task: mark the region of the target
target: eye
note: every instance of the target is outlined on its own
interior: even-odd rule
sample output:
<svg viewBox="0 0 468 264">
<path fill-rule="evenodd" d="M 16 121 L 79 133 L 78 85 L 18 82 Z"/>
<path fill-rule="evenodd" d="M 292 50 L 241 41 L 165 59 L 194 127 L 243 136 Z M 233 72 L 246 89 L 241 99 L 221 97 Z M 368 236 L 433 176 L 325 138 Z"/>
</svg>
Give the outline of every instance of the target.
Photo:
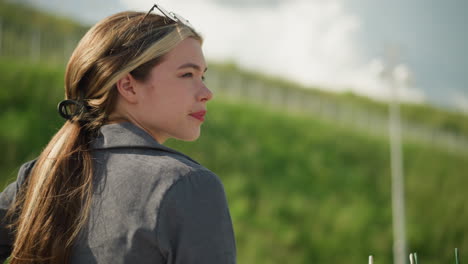
<svg viewBox="0 0 468 264">
<path fill-rule="evenodd" d="M 194 73 L 190 72 L 188 72 L 180 76 L 183 78 L 192 78 L 194 75 Z M 205 81 L 205 76 L 201 76 L 202 81 Z"/>
</svg>

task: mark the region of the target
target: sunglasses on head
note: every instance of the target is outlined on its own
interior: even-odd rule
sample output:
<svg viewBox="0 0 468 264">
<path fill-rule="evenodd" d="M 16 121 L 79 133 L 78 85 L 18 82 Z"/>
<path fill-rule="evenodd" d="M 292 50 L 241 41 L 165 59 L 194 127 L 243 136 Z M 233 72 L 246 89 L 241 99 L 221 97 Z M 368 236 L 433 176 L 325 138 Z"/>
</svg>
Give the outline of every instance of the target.
<svg viewBox="0 0 468 264">
<path fill-rule="evenodd" d="M 157 4 L 154 4 L 150 10 L 148 12 L 143 18 L 140 22 L 141 23 L 155 8 L 159 10 L 164 16 L 173 21 L 176 23 L 179 23 L 190 28 L 191 30 L 195 31 L 194 27 L 192 26 L 188 20 L 177 14 L 173 12 L 170 12 L 164 9 L 164 8 Z"/>
</svg>

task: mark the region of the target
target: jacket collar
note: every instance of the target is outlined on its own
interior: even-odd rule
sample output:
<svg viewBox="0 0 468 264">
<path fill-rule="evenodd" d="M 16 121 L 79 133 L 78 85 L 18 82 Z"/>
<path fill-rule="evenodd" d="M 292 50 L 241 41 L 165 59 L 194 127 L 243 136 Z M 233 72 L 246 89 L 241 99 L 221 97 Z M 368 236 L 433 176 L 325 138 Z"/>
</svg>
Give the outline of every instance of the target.
<svg viewBox="0 0 468 264">
<path fill-rule="evenodd" d="M 179 155 L 184 157 L 198 164 L 196 161 L 184 154 L 159 143 L 148 133 L 139 127 L 129 122 L 123 122 L 121 123 L 116 123 L 103 125 L 100 129 L 98 136 L 91 144 L 91 148 L 95 150 L 99 150 L 121 148 L 141 148 L 154 149 Z"/>
</svg>

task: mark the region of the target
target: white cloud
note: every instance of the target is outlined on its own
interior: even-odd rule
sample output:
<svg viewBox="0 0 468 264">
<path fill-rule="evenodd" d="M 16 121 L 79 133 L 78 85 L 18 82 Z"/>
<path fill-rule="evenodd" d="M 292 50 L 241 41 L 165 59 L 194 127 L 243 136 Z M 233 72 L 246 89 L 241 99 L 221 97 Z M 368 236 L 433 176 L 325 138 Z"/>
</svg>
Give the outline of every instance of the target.
<svg viewBox="0 0 468 264">
<path fill-rule="evenodd" d="M 293 80 L 306 85 L 319 86 L 329 90 L 338 91 L 350 90 L 357 93 L 385 100 L 389 98 L 390 91 L 379 76 L 378 64 L 382 64 L 380 59 L 365 61 L 359 49 L 356 38 L 362 26 L 359 17 L 344 10 L 342 0 L 299 0 L 281 1 L 277 4 L 269 6 L 264 5 L 236 7 L 223 5 L 209 0 L 160 0 L 159 3 L 166 8 L 187 18 L 205 37 L 204 51 L 208 59 L 219 61 L 231 60 L 246 68 Z M 400 98 L 406 101 L 423 101 L 424 96 L 421 90 L 399 87 Z M 131 9 L 146 11 L 151 7 L 146 0 L 121 0 L 121 3 Z"/>
<path fill-rule="evenodd" d="M 453 106 L 457 109 L 463 112 L 468 114 L 468 96 L 465 95 L 460 92 L 453 92 L 450 99 L 454 104 Z"/>
<path fill-rule="evenodd" d="M 405 65 L 401 64 L 395 66 L 393 70 L 386 69 L 383 60 L 379 58 L 376 58 L 355 71 L 351 71 L 348 80 L 353 85 L 351 89 L 357 93 L 366 95 L 379 100 L 386 101 L 391 100 L 395 94 L 399 100 L 407 102 L 414 102 L 419 103 L 424 102 L 426 98 L 421 89 L 415 88 L 412 82 L 412 74 L 409 68 Z M 390 75 L 393 79 L 393 82 L 389 80 Z"/>
</svg>

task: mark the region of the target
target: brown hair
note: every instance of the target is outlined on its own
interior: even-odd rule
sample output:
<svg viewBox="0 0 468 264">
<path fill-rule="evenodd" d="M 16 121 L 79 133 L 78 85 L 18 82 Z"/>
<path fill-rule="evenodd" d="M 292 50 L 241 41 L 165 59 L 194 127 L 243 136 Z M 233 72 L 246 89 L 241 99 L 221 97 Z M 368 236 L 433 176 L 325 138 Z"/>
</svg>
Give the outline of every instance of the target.
<svg viewBox="0 0 468 264">
<path fill-rule="evenodd" d="M 113 110 L 117 93 L 115 83 L 126 74 L 131 73 L 137 80 L 144 80 L 148 75 L 150 70 L 164 59 L 164 55 L 172 49 L 182 40 L 190 36 L 202 42 L 200 35 L 189 28 L 162 16 L 151 14 L 145 17 L 145 13 L 127 11 L 112 15 L 93 26 L 83 37 L 70 58 L 65 75 L 65 90 L 66 98 L 84 102 L 88 110 L 68 120 L 54 136 L 40 155 L 26 182 L 22 186 L 9 213 L 15 220 L 12 226 L 15 237 L 10 264 L 29 263 L 68 263 L 72 246 L 80 232 L 86 223 L 90 208 L 93 189 L 93 163 L 91 158 L 90 143 L 100 127 L 108 121 L 109 115 Z"/>
</svg>

